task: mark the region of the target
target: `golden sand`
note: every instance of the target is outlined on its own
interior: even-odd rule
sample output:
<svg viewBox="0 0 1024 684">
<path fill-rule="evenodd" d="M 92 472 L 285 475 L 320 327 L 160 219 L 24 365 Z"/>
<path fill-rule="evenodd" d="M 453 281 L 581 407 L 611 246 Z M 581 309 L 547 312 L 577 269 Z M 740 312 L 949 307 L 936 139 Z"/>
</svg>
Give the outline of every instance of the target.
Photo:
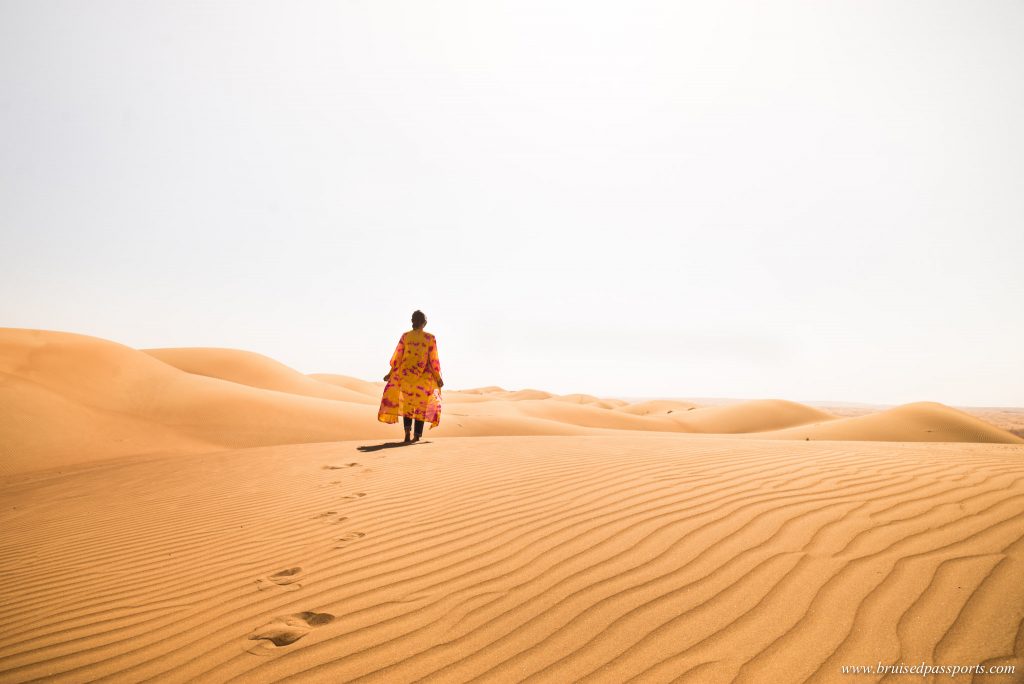
<svg viewBox="0 0 1024 684">
<path fill-rule="evenodd" d="M 1024 440 L 965 412 L 928 401 L 847 418 L 782 399 L 703 407 L 671 400 L 631 404 L 609 398 L 490 388 L 446 393 L 443 424 L 414 446 L 390 446 L 400 430 L 374 421 L 382 384 L 333 375 L 304 375 L 255 353 L 219 349 L 135 350 L 112 342 L 64 333 L 0 329 L 0 436 L 3 440 L 0 486 L 0 681 L 282 681 L 803 682 L 879 681 L 881 677 L 841 675 L 841 666 L 892 663 L 1015 664 L 1018 674 L 974 681 L 1022 681 L 1024 655 Z"/>
</svg>

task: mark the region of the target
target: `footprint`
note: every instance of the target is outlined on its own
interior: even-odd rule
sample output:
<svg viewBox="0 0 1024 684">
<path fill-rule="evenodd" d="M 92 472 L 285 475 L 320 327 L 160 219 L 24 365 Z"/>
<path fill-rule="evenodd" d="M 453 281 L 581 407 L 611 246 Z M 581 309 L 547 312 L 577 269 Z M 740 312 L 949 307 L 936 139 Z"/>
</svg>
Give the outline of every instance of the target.
<svg viewBox="0 0 1024 684">
<path fill-rule="evenodd" d="M 256 581 L 258 590 L 263 591 L 278 588 L 292 591 L 299 589 L 302 585 L 298 583 L 302 576 L 302 567 L 292 567 L 280 570 L 272 574 L 259 577 Z"/>
<path fill-rule="evenodd" d="M 328 512 L 321 513 L 318 517 L 322 519 L 325 519 L 329 522 L 336 523 L 344 521 L 348 519 L 347 516 L 341 516 L 335 511 L 326 511 Z"/>
<path fill-rule="evenodd" d="M 347 495 L 343 496 L 340 498 L 344 500 L 348 500 L 357 499 L 366 496 L 366 493 L 362 492 L 357 492 Z"/>
<path fill-rule="evenodd" d="M 342 548 L 349 543 L 365 537 L 365 533 L 359 532 L 350 532 L 334 539 L 339 542 L 340 546 L 335 546 L 336 549 Z"/>
<path fill-rule="evenodd" d="M 353 462 L 354 463 L 348 463 L 341 465 L 324 465 L 323 469 L 331 470 L 335 470 L 348 468 L 358 466 L 361 464 Z"/>
<path fill-rule="evenodd" d="M 247 652 L 259 655 L 272 655 L 276 650 L 289 646 L 308 634 L 314 629 L 329 623 L 334 620 L 335 616 L 328 613 L 320 613 L 308 611 L 276 617 L 273 621 L 255 630 L 248 635 L 248 639 L 256 643 L 246 646 Z"/>
</svg>

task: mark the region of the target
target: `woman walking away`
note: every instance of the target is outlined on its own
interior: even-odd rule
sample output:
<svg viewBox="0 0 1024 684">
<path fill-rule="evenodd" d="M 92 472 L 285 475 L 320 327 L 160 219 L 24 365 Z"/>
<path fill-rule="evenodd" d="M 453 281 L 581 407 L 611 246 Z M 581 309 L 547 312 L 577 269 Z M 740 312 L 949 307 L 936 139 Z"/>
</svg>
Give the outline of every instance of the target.
<svg viewBox="0 0 1024 684">
<path fill-rule="evenodd" d="M 383 377 L 386 382 L 378 414 L 378 420 L 387 423 L 395 423 L 400 415 L 403 419 L 406 443 L 415 442 L 421 438 L 425 422 L 430 422 L 432 428 L 439 424 L 441 409 L 440 389 L 443 385 L 435 336 L 424 331 L 427 320 L 423 313 L 417 309 L 412 315 L 412 329 L 402 334 L 390 362 L 391 370 Z M 415 427 L 414 434 L 410 436 L 414 421 Z"/>
</svg>

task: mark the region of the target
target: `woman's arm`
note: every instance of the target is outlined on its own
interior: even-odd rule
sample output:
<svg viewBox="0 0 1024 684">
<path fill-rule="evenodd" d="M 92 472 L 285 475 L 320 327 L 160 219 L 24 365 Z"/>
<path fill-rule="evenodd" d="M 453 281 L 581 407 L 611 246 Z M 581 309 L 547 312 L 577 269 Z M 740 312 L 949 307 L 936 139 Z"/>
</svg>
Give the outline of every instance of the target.
<svg viewBox="0 0 1024 684">
<path fill-rule="evenodd" d="M 432 338 L 428 350 L 428 370 L 432 373 L 439 388 L 443 387 L 443 381 L 441 377 L 439 358 L 436 341 L 436 338 Z"/>
</svg>

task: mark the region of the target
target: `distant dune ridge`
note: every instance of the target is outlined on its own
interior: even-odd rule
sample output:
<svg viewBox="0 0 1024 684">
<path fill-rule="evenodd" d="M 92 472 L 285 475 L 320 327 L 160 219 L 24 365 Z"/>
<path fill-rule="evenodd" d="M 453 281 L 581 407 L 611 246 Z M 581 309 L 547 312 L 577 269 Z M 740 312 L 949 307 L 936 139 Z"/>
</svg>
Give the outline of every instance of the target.
<svg viewBox="0 0 1024 684">
<path fill-rule="evenodd" d="M 204 348 L 179 348 L 175 349 L 147 349 L 141 350 L 151 356 L 188 373 L 216 378 L 252 387 L 311 397 L 360 403 L 377 403 L 369 394 L 339 383 L 304 375 L 274 360 L 256 353 L 230 349 Z"/>
<path fill-rule="evenodd" d="M 0 682 L 235 682 L 659 682 L 725 683 L 891 681 L 868 675 L 841 675 L 841 667 L 899 663 L 1017 668 L 1015 674 L 933 681 L 1024 682 L 1024 440 L 971 414 L 928 401 L 844 417 L 797 402 L 769 399 L 703 405 L 683 399 L 617 399 L 490 387 L 445 392 L 443 423 L 420 443 L 390 449 L 400 430 L 375 421 L 383 383 L 330 374 L 305 375 L 255 352 L 202 348 L 137 350 L 101 339 L 60 332 L 0 328 Z"/>
<path fill-rule="evenodd" d="M 374 415 L 382 383 L 324 374 L 305 375 L 267 357 L 248 351 L 206 348 L 136 350 L 110 341 L 71 333 L 0 328 L 0 432 L 4 439 L 3 472 L 16 472 L 141 453 L 193 453 L 222 449 L 395 436 L 396 428 L 378 423 Z M 935 403 L 918 403 L 868 415 L 839 418 L 817 408 L 782 400 L 758 400 L 703 408 L 677 400 L 652 400 L 632 403 L 577 394 L 558 396 L 536 389 L 508 391 L 496 386 L 445 392 L 442 424 L 429 436 L 564 435 L 611 434 L 620 430 L 746 435 L 774 439 L 996 442 L 1024 443 L 1021 438 L 960 411 Z"/>
</svg>

